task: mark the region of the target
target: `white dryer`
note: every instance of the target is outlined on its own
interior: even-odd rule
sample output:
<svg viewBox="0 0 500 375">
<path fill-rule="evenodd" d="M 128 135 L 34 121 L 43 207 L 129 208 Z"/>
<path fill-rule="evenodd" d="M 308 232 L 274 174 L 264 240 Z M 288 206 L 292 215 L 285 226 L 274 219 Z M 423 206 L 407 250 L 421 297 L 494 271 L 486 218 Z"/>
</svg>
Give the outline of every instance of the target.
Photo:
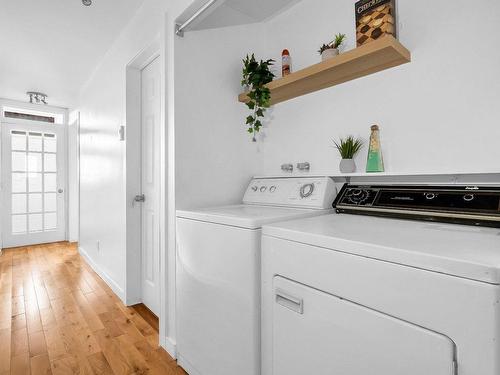
<svg viewBox="0 0 500 375">
<path fill-rule="evenodd" d="M 500 228 L 500 189 L 471 187 L 403 187 L 345 186 L 336 199 L 337 214 L 270 225 L 263 228 L 262 283 L 263 375 L 333 375 L 402 375 L 496 375 L 500 374 Z M 435 222 L 440 220 L 473 224 L 469 226 Z M 394 216 L 398 218 L 385 218 L 354 215 L 359 214 Z M 429 222 L 406 220 L 402 218 L 425 219 Z"/>
<path fill-rule="evenodd" d="M 279 179 L 253 179 L 249 185 L 241 205 L 229 206 L 177 212 L 177 344 L 178 362 L 190 375 L 260 375 L 260 312 L 261 226 L 266 224 L 333 213 L 332 204 L 336 194 L 335 184 L 331 178 L 283 178 Z"/>
</svg>

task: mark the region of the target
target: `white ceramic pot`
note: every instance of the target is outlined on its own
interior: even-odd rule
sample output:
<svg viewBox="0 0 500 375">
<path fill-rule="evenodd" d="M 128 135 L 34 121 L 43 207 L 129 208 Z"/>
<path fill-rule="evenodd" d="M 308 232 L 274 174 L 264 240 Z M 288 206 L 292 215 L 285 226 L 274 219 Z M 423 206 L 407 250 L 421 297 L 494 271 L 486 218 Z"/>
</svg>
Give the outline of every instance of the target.
<svg viewBox="0 0 500 375">
<path fill-rule="evenodd" d="M 325 61 L 339 55 L 339 51 L 340 50 L 331 48 L 322 52 L 321 57 L 322 57 L 322 61 Z"/>
<path fill-rule="evenodd" d="M 353 159 L 342 159 L 339 167 L 341 173 L 353 173 L 356 171 L 356 167 L 355 163 Z"/>
</svg>

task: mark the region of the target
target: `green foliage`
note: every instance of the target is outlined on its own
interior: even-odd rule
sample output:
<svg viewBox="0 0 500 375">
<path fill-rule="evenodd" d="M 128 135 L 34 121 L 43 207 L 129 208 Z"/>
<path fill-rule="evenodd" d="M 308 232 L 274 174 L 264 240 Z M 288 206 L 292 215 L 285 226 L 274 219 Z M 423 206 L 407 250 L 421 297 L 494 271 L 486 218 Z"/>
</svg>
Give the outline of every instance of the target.
<svg viewBox="0 0 500 375">
<path fill-rule="evenodd" d="M 348 136 L 347 138 L 343 139 L 341 138 L 339 143 L 334 140 L 333 143 L 343 159 L 353 159 L 356 154 L 360 151 L 364 144 L 363 139 L 357 139 L 352 136 Z"/>
<path fill-rule="evenodd" d="M 346 35 L 344 34 L 338 33 L 340 34 L 335 35 L 333 43 L 333 48 L 337 49 L 337 48 L 341 47 L 344 42 L 346 38 Z"/>
<path fill-rule="evenodd" d="M 241 82 L 242 86 L 250 88 L 250 90 L 247 94 L 249 100 L 246 104 L 248 108 L 252 111 L 251 115 L 247 116 L 245 125 L 248 126 L 248 132 L 253 135 L 253 141 L 256 141 L 255 133 L 259 132 L 262 125 L 261 119 L 264 118 L 266 109 L 270 107 L 271 96 L 271 92 L 265 85 L 273 80 L 275 76 L 270 70 L 270 67 L 274 64 L 274 60 L 270 59 L 265 61 L 261 60 L 257 61 L 253 53 L 251 56 L 247 55 L 243 62 L 242 80 Z"/>
<path fill-rule="evenodd" d="M 347 35 L 343 34 L 340 33 L 334 36 L 334 40 L 330 42 L 327 44 L 323 44 L 318 51 L 320 55 L 326 50 L 331 49 L 337 49 L 341 47 L 345 41 Z"/>
</svg>

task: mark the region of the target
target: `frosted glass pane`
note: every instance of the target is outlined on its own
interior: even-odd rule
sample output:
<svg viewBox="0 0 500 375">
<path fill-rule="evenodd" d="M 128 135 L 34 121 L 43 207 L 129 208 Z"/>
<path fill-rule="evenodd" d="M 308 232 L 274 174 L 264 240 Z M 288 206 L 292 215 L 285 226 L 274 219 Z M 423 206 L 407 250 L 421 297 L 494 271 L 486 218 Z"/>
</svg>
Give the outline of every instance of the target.
<svg viewBox="0 0 500 375">
<path fill-rule="evenodd" d="M 41 214 L 30 214 L 29 217 L 29 232 L 38 232 L 42 231 L 43 227 L 43 221 L 42 223 L 43 215 Z"/>
<path fill-rule="evenodd" d="M 26 194 L 13 194 L 12 197 L 12 213 L 15 214 L 19 214 L 26 213 L 27 211 L 27 198 Z"/>
<path fill-rule="evenodd" d="M 40 173 L 29 173 L 28 176 L 28 188 L 29 192 L 42 192 L 42 174 Z"/>
<path fill-rule="evenodd" d="M 13 215 L 12 218 L 12 233 L 15 234 L 26 233 L 27 229 L 27 215 Z"/>
<path fill-rule="evenodd" d="M 37 151 L 41 152 L 42 150 L 42 139 L 41 134 L 37 133 L 30 133 L 28 139 L 28 147 L 29 151 Z"/>
<path fill-rule="evenodd" d="M 18 150 L 22 151 L 26 150 L 26 135 L 24 134 L 11 134 L 11 149 L 14 150 Z"/>
<path fill-rule="evenodd" d="M 12 192 L 15 193 L 25 193 L 27 189 L 26 182 L 26 178 L 27 174 L 25 173 L 12 173 Z"/>
<path fill-rule="evenodd" d="M 44 162 L 45 160 L 44 170 L 47 172 L 56 172 L 57 170 L 56 158 L 56 154 L 44 154 Z"/>
<path fill-rule="evenodd" d="M 57 182 L 56 181 L 56 176 L 58 176 L 54 173 L 45 173 L 44 176 L 44 186 L 45 192 L 55 192 L 56 190 L 56 186 Z"/>
<path fill-rule="evenodd" d="M 42 212 L 42 194 L 29 194 L 28 199 L 28 208 L 30 213 Z"/>
<path fill-rule="evenodd" d="M 57 210 L 57 208 L 56 193 L 48 193 L 44 195 L 45 202 L 44 203 L 44 211 L 47 212 L 53 212 Z"/>
<path fill-rule="evenodd" d="M 53 153 L 57 152 L 57 142 L 55 137 L 56 136 L 50 137 L 46 134 L 45 133 L 44 140 L 44 151 L 47 152 L 53 152 Z"/>
<path fill-rule="evenodd" d="M 26 153 L 22 152 L 12 152 L 12 171 L 26 171 Z"/>
<path fill-rule="evenodd" d="M 42 154 L 40 153 L 28 153 L 28 171 L 37 172 L 41 172 L 42 170 Z"/>
<path fill-rule="evenodd" d="M 46 213 L 44 219 L 44 229 L 47 230 L 56 229 L 57 227 L 57 214 L 55 213 Z"/>
</svg>

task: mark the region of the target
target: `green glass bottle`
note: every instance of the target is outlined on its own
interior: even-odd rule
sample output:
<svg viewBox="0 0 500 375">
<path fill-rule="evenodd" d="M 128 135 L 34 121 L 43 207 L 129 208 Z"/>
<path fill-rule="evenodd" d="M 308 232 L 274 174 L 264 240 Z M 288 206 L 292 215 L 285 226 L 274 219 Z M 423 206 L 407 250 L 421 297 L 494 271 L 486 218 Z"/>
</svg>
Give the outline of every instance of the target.
<svg viewBox="0 0 500 375">
<path fill-rule="evenodd" d="M 384 172 L 384 166 L 381 148 L 379 126 L 374 124 L 371 128 L 371 133 L 369 147 L 367 162 L 366 171 L 368 173 Z"/>
</svg>

